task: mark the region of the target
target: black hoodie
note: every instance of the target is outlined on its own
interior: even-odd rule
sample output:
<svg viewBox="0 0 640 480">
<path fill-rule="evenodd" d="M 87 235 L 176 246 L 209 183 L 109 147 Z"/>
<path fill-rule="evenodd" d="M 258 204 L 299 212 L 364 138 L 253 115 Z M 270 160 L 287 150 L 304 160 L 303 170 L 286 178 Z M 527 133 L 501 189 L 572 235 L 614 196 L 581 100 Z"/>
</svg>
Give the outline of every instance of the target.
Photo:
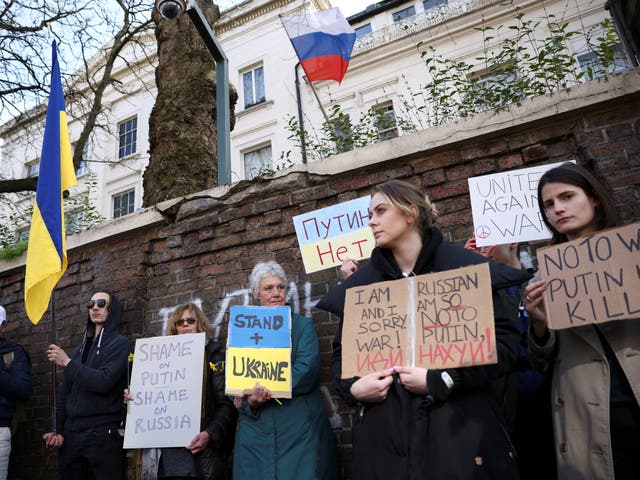
<svg viewBox="0 0 640 480">
<path fill-rule="evenodd" d="M 497 289 L 525 282 L 530 275 L 495 262 L 490 262 L 497 350 L 499 364 L 452 369 L 446 371 L 454 382 L 452 388 L 446 388 L 440 370 L 429 370 L 427 374 L 428 395 L 409 394 L 396 374 L 385 401 L 378 403 L 360 403 L 352 423 L 352 441 L 353 445 L 352 478 L 356 480 L 371 480 L 393 478 L 405 480 L 475 479 L 514 479 L 518 477 L 514 451 L 505 429 L 501 411 L 491 391 L 491 382 L 507 373 L 514 364 L 517 356 L 518 331 Z M 324 296 L 316 307 L 338 315 L 341 319 L 333 344 L 331 370 L 336 391 L 349 403 L 356 403 L 349 389 L 358 377 L 343 379 L 341 373 L 342 350 L 341 345 L 345 293 L 348 288 L 401 278 L 404 278 L 390 250 L 383 248 L 374 248 L 370 262 Z M 416 275 L 447 270 L 488 261 L 484 257 L 442 240 L 442 233 L 435 227 L 424 236 L 422 249 L 413 270 Z"/>
<path fill-rule="evenodd" d="M 82 345 L 74 350 L 70 356 L 71 360 L 64 369 L 64 379 L 58 399 L 57 417 L 57 431 L 63 434 L 65 430 L 75 431 L 103 425 L 119 425 L 123 410 L 123 390 L 126 386 L 127 364 L 130 347 L 129 341 L 117 332 L 122 316 L 120 300 L 114 295 L 110 293 L 111 301 L 108 317 L 99 334 L 95 336 L 95 327 L 88 314 L 87 327 Z"/>
</svg>

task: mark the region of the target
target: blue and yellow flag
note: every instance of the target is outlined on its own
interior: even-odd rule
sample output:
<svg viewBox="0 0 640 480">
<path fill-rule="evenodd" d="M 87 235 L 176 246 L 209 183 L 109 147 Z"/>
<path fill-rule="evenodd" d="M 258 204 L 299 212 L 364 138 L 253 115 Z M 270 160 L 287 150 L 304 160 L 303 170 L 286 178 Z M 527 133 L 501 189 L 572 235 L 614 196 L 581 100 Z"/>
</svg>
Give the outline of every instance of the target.
<svg viewBox="0 0 640 480">
<path fill-rule="evenodd" d="M 37 324 L 46 310 L 54 287 L 67 269 L 67 261 L 65 231 L 63 199 L 62 195 L 63 191 L 77 184 L 72 159 L 70 140 L 65 110 L 65 104 L 57 55 L 55 40 L 52 45 L 52 76 L 37 187 L 36 200 L 34 204 L 28 245 L 25 284 L 25 310 L 32 323 Z"/>
</svg>

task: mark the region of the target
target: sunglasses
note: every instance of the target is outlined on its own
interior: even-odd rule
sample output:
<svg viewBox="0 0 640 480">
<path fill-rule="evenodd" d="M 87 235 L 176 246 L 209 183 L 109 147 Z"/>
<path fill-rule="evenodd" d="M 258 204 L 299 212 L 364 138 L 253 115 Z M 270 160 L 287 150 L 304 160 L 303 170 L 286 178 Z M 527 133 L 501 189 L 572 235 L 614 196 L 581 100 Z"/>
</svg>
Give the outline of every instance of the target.
<svg viewBox="0 0 640 480">
<path fill-rule="evenodd" d="M 100 308 L 105 308 L 107 301 L 106 299 L 99 299 L 95 300 L 89 300 L 87 303 L 87 309 L 91 309 L 96 305 Z"/>
<path fill-rule="evenodd" d="M 175 322 L 175 325 L 178 326 L 183 326 L 186 324 L 188 324 L 190 326 L 192 326 L 196 324 L 196 319 L 190 317 L 185 319 L 180 319 Z"/>
</svg>

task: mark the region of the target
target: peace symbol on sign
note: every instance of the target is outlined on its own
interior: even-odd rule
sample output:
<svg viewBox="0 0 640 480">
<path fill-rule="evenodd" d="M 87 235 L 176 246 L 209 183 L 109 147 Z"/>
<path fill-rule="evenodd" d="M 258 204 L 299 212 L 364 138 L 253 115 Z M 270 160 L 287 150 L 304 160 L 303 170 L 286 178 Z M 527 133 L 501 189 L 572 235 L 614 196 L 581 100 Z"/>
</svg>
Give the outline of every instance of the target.
<svg viewBox="0 0 640 480">
<path fill-rule="evenodd" d="M 476 228 L 475 233 L 476 237 L 482 239 L 488 238 L 491 234 L 491 231 L 489 227 L 485 225 L 480 225 Z"/>
</svg>

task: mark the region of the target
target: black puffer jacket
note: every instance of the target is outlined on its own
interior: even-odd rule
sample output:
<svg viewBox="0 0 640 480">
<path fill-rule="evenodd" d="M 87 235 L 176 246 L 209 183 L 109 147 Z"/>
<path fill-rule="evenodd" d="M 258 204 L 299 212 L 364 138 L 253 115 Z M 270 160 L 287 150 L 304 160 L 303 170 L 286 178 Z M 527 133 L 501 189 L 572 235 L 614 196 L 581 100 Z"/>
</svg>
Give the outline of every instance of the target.
<svg viewBox="0 0 640 480">
<path fill-rule="evenodd" d="M 57 431 L 63 433 L 65 429 L 75 431 L 105 425 L 119 425 L 123 415 L 123 390 L 126 386 L 127 363 L 130 350 L 130 344 L 127 338 L 117 333 L 122 317 L 120 300 L 111 293 L 111 305 L 107 319 L 99 334 L 95 336 L 95 326 L 88 316 L 87 328 L 83 342 L 70 356 L 71 360 L 64 369 L 64 380 L 58 397 L 57 420 Z"/>
<path fill-rule="evenodd" d="M 454 381 L 453 389 L 447 389 L 438 370 L 429 371 L 427 377 L 428 395 L 424 396 L 408 393 L 396 375 L 385 402 L 372 404 L 360 404 L 356 410 L 352 431 L 353 449 L 352 476 L 353 480 L 394 479 L 513 479 L 518 477 L 514 451 L 504 425 L 502 413 L 491 391 L 491 381 L 508 373 L 517 359 L 518 329 L 510 319 L 509 310 L 496 290 L 511 285 L 518 285 L 527 279 L 527 274 L 494 262 L 490 262 L 493 296 L 498 364 L 446 370 Z M 376 247 L 369 263 L 332 290 L 316 306 L 343 317 L 345 293 L 348 288 L 402 278 L 402 274 L 389 250 Z M 423 238 L 424 245 L 414 268 L 416 275 L 453 269 L 487 261 L 484 257 L 444 241 L 439 230 L 434 228 Z M 341 347 L 342 319 L 333 344 L 331 367 L 334 384 L 339 394 L 350 403 L 356 403 L 350 392 L 350 387 L 359 378 L 341 379 Z"/>
</svg>

